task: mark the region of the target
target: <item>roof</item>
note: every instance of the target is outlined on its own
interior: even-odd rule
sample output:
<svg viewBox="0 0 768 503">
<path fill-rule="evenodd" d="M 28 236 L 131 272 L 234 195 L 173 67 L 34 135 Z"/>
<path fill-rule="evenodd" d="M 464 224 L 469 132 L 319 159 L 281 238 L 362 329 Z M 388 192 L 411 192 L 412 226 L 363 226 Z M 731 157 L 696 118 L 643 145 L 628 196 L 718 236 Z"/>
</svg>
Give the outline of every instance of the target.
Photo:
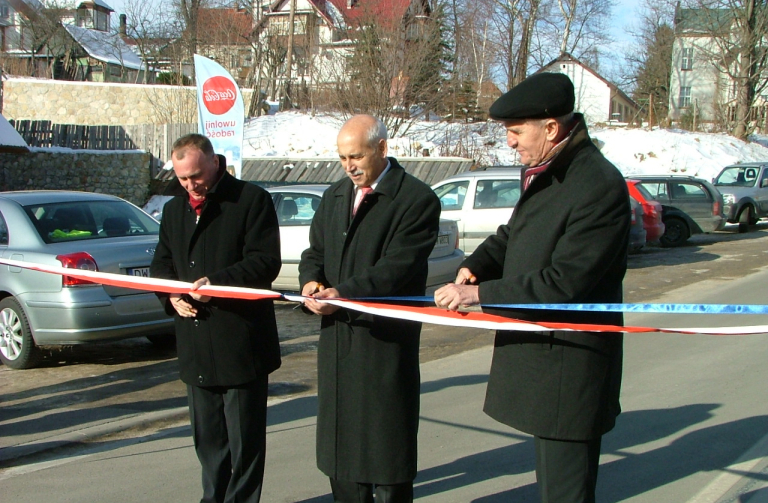
<svg viewBox="0 0 768 503">
<path fill-rule="evenodd" d="M 295 158 L 261 157 L 243 159 L 241 174 L 241 179 L 248 181 L 271 185 L 332 183 L 340 179 L 345 175 L 339 158 Z M 397 157 L 398 161 L 408 173 L 430 185 L 452 175 L 472 169 L 476 165 L 473 160 L 461 158 L 422 157 L 412 158 L 405 158 Z M 155 178 L 165 181 L 175 178 L 174 171 L 170 170 L 162 170 Z"/>
<path fill-rule="evenodd" d="M 562 52 L 560 56 L 546 64 L 539 70 L 534 73 L 540 73 L 548 71 L 547 69 L 557 63 L 566 62 L 571 62 L 580 65 L 606 84 L 609 88 L 615 91 L 624 99 L 635 107 L 639 109 L 640 107 L 634 100 L 627 95 L 617 86 L 606 79 L 588 65 L 566 52 Z"/>
<path fill-rule="evenodd" d="M 102 0 L 84 0 L 79 3 L 75 2 L 78 7 L 85 5 L 92 5 L 101 7 L 106 10 L 110 12 L 115 12 L 115 10 L 105 2 Z"/>
<path fill-rule="evenodd" d="M 70 34 L 83 48 L 87 52 L 89 56 L 100 61 L 132 69 L 139 70 L 144 69 L 144 64 L 138 55 L 134 53 L 121 37 L 116 33 L 110 33 L 78 27 L 73 25 L 65 25 L 64 27 Z"/>
<path fill-rule="evenodd" d="M 422 0 L 325 0 L 333 5 L 344 17 L 349 25 L 357 25 L 375 20 L 377 23 L 390 24 L 401 21 L 405 15 L 412 3 L 422 2 L 422 9 L 429 13 L 429 8 L 428 3 Z M 351 3 L 352 7 L 348 7 Z"/>
<path fill-rule="evenodd" d="M 26 142 L 10 123 L 0 114 L 0 152 L 28 152 L 28 147 Z"/>
<path fill-rule="evenodd" d="M 10 6 L 17 12 L 21 14 L 28 19 L 34 19 L 38 13 L 41 13 L 45 8 L 43 4 L 38 0 L 7 0 Z"/>
<path fill-rule="evenodd" d="M 204 44 L 220 44 L 224 43 L 228 45 L 241 44 L 249 44 L 248 38 L 252 28 L 252 19 L 250 14 L 244 9 L 227 8 L 200 8 L 198 16 L 198 24 L 207 28 L 198 35 L 198 42 Z"/>
<path fill-rule="evenodd" d="M 413 4 L 417 5 L 418 12 L 430 13 L 431 9 L 427 0 L 306 0 L 317 12 L 331 26 L 337 29 L 343 29 L 347 27 L 373 22 L 391 27 L 400 23 Z M 270 5 L 269 12 L 273 13 L 280 11 L 290 0 L 276 0 Z M 259 30 L 266 21 L 266 15 L 255 29 Z"/>
<path fill-rule="evenodd" d="M 675 14 L 675 33 L 697 33 L 708 34 L 721 32 L 727 32 L 733 20 L 733 12 L 729 9 L 693 9 L 677 8 Z"/>
</svg>

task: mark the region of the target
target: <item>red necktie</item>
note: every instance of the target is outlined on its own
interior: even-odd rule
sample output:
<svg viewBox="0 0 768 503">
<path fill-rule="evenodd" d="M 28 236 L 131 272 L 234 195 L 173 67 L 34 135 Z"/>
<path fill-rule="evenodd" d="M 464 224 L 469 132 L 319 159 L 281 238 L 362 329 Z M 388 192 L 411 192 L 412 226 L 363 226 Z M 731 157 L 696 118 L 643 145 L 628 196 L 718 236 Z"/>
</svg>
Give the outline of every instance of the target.
<svg viewBox="0 0 768 503">
<path fill-rule="evenodd" d="M 373 192 L 373 189 L 370 187 L 362 187 L 359 189 L 362 195 L 360 197 L 356 202 L 353 209 L 352 216 L 354 217 L 357 211 L 360 204 L 365 198 L 369 193 Z"/>
</svg>

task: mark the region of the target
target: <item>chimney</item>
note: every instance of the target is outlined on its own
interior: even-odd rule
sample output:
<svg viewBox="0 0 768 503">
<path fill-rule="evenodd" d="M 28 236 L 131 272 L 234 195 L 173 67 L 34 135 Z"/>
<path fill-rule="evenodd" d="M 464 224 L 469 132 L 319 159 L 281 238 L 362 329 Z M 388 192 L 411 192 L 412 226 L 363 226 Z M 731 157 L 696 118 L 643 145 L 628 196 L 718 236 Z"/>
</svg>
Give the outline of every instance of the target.
<svg viewBox="0 0 768 503">
<path fill-rule="evenodd" d="M 127 18 L 126 14 L 120 14 L 119 17 L 119 34 L 125 36 L 127 32 L 126 30 Z"/>
</svg>

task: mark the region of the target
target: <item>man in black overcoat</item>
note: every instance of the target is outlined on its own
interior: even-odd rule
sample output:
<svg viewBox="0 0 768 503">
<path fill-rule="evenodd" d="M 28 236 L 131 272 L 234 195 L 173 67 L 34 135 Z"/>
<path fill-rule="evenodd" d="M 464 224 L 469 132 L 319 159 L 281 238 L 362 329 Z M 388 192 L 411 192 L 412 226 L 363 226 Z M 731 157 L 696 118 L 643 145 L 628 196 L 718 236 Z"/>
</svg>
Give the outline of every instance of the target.
<svg viewBox="0 0 768 503">
<path fill-rule="evenodd" d="M 411 502 L 413 498 L 413 480 L 416 474 L 420 381 L 418 355 L 421 324 L 358 313 L 324 303 L 320 299 L 424 295 L 427 276 L 427 260 L 435 244 L 439 225 L 440 203 L 430 187 L 404 171 L 394 158 L 387 158 L 387 130 L 380 120 L 362 114 L 351 118 L 341 129 L 337 140 L 339 155 L 347 177 L 330 186 L 324 194 L 311 225 L 310 246 L 302 255 L 299 270 L 303 296 L 314 296 L 306 300 L 305 306 L 322 317 L 318 356 L 318 385 L 317 462 L 319 469 L 329 477 L 334 498 L 336 502 L 373 503 L 374 493 L 377 503 Z"/>
<path fill-rule="evenodd" d="M 281 363 L 274 309 L 271 300 L 253 301 L 207 297 L 194 292 L 188 295 L 158 294 L 167 312 L 174 315 L 181 380 L 187 385 L 191 425 L 195 449 L 202 467 L 203 502 L 259 502 L 265 461 L 266 433 L 266 409 L 268 377 Z M 172 189 L 177 195 L 165 205 L 160 228 L 160 236 L 151 266 L 152 277 L 193 282 L 193 290 L 207 284 L 268 289 L 281 268 L 278 220 L 270 196 L 261 188 L 236 179 L 227 172 L 225 163 L 215 154 L 209 139 L 197 133 L 180 137 L 173 145 L 172 160 L 176 178 Z"/>
<path fill-rule="evenodd" d="M 461 305 L 547 303 L 622 303 L 622 282 L 626 271 L 628 237 L 631 217 L 627 188 L 621 173 L 601 154 L 588 135 L 583 116 L 573 113 L 575 99 L 572 81 L 564 74 L 540 73 L 529 77 L 496 101 L 490 109 L 491 117 L 504 123 L 508 145 L 516 150 L 527 167 L 522 176 L 523 193 L 508 223 L 491 236 L 462 264 L 455 282 L 435 292 L 435 304 L 455 310 Z M 620 411 L 619 398 L 623 347 L 622 334 L 560 331 L 525 332 L 497 331 L 484 411 L 502 423 L 533 435 L 536 453 L 536 472 L 542 503 L 581 503 L 594 502 L 602 434 L 611 430 Z M 622 313 L 516 310 L 498 310 L 494 313 L 522 320 L 623 325 Z"/>
</svg>

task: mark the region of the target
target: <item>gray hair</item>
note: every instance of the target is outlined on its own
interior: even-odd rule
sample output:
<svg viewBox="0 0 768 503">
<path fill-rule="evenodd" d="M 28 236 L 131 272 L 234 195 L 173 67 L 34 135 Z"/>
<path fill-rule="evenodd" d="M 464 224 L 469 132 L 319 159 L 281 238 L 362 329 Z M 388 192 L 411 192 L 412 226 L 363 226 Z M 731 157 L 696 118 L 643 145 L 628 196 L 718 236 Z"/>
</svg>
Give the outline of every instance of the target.
<svg viewBox="0 0 768 503">
<path fill-rule="evenodd" d="M 561 129 L 570 125 L 574 118 L 574 114 L 575 113 L 571 112 L 567 114 L 559 117 L 546 118 L 539 121 L 540 126 L 544 126 L 545 122 L 551 119 L 558 123 Z"/>
<path fill-rule="evenodd" d="M 373 117 L 374 121 L 373 125 L 370 128 L 367 133 L 367 137 L 369 145 L 374 146 L 378 144 L 382 140 L 386 141 L 388 138 L 388 132 L 386 126 L 379 118 Z"/>
</svg>

